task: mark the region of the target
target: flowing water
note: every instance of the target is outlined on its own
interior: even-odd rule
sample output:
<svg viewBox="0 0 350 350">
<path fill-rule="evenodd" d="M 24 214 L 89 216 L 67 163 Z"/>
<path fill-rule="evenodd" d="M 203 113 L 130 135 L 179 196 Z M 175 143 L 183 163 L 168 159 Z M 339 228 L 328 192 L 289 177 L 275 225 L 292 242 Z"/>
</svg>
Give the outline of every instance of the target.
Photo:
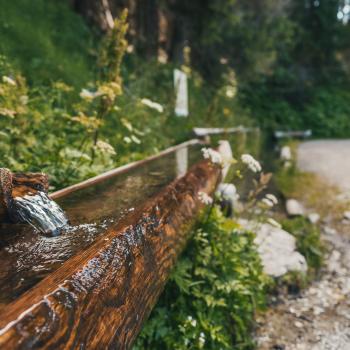
<svg viewBox="0 0 350 350">
<path fill-rule="evenodd" d="M 148 199 L 152 197 L 173 180 L 185 174 L 188 168 L 202 158 L 199 145 L 178 149 L 161 157 L 150 161 L 98 183 L 71 193 L 57 200 L 58 204 L 67 215 L 70 225 L 66 226 L 60 235 L 50 237 L 40 234 L 29 225 L 1 224 L 0 230 L 0 308 L 6 305 L 62 265 L 66 260 L 82 251 L 92 244 L 96 238 L 117 225 L 129 213 L 133 211 Z M 36 200 L 25 198 L 19 204 L 26 204 L 26 209 L 23 208 L 23 215 L 27 215 L 25 210 L 37 210 L 40 203 L 40 210 L 45 209 L 39 214 L 48 217 L 47 221 L 33 216 L 30 223 L 37 227 L 39 221 L 42 231 L 52 230 L 52 224 L 62 226 L 66 222 L 62 212 L 51 202 L 47 204 L 47 198 L 40 195 Z M 58 215 L 53 218 L 50 213 L 51 208 Z"/>
<path fill-rule="evenodd" d="M 21 220 L 23 222 L 30 224 L 35 229 L 48 236 L 58 236 L 68 224 L 68 220 L 64 212 L 57 204 L 57 203 L 50 199 L 46 193 L 42 192 L 39 192 L 35 195 L 28 195 L 21 197 L 14 198 L 14 206 L 16 209 L 16 214 Z"/>
</svg>

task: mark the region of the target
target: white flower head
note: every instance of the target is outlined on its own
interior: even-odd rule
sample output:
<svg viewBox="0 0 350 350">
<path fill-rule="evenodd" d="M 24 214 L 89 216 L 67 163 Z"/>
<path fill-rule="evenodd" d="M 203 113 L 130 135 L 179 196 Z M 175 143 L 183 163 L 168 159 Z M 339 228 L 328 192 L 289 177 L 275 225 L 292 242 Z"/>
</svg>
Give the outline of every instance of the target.
<svg viewBox="0 0 350 350">
<path fill-rule="evenodd" d="M 223 199 L 226 199 L 231 200 L 229 199 L 234 199 L 234 200 L 239 198 L 239 195 L 237 194 L 237 190 L 234 184 L 226 183 L 222 183 L 218 185 L 217 193 L 221 195 Z"/>
<path fill-rule="evenodd" d="M 275 205 L 274 204 L 271 200 L 267 198 L 263 198 L 261 201 L 266 207 L 271 208 Z"/>
<path fill-rule="evenodd" d="M 226 97 L 230 99 L 234 98 L 237 92 L 237 89 L 233 86 L 228 86 L 226 89 Z"/>
<path fill-rule="evenodd" d="M 24 95 L 20 96 L 20 102 L 24 105 L 26 105 L 28 103 L 29 99 L 27 95 Z"/>
<path fill-rule="evenodd" d="M 216 151 L 211 148 L 202 148 L 202 152 L 203 156 L 205 159 L 209 159 L 212 163 L 217 164 L 221 164 L 224 162 L 220 153 Z"/>
<path fill-rule="evenodd" d="M 92 91 L 86 89 L 82 89 L 79 95 L 80 95 L 81 98 L 87 100 L 92 100 L 97 97 L 102 95 L 101 94 L 101 93 L 97 91 L 96 92 L 92 92 Z"/>
<path fill-rule="evenodd" d="M 17 85 L 15 80 L 7 76 L 3 76 L 2 78 L 3 82 L 4 82 L 10 85 L 15 86 Z"/>
<path fill-rule="evenodd" d="M 247 165 L 249 169 L 255 173 L 260 172 L 262 169 L 260 164 L 255 158 L 248 154 L 243 154 L 241 157 L 242 162 Z"/>
<path fill-rule="evenodd" d="M 201 202 L 206 205 L 209 205 L 213 203 L 213 198 L 208 195 L 207 193 L 203 192 L 198 192 L 198 198 L 200 201 Z"/>
<path fill-rule="evenodd" d="M 202 332 L 200 332 L 199 339 L 199 344 L 200 348 L 204 348 L 203 347 L 205 344 L 206 339 L 205 338 L 205 334 Z"/>
<path fill-rule="evenodd" d="M 271 203 L 272 201 L 274 205 L 278 204 L 278 200 L 275 195 L 271 194 L 266 194 L 266 195 L 265 197 L 271 201 Z"/>
<path fill-rule="evenodd" d="M 191 325 L 192 327 L 196 327 L 197 323 L 198 322 L 194 319 L 193 318 L 192 316 L 188 316 L 187 319 Z"/>
<path fill-rule="evenodd" d="M 114 155 L 116 154 L 115 149 L 109 143 L 99 140 L 98 142 L 97 140 L 96 146 L 101 152 L 109 154 Z"/>
<path fill-rule="evenodd" d="M 156 102 L 150 100 L 146 98 L 142 98 L 144 99 L 141 99 L 141 103 L 151 108 L 156 110 L 160 113 L 163 113 L 164 109 L 164 107 L 160 104 Z"/>
<path fill-rule="evenodd" d="M 280 228 L 282 227 L 280 223 L 279 223 L 275 220 L 272 218 L 268 218 L 267 220 L 267 224 L 268 223 L 272 226 L 277 227 L 275 228 Z"/>
</svg>

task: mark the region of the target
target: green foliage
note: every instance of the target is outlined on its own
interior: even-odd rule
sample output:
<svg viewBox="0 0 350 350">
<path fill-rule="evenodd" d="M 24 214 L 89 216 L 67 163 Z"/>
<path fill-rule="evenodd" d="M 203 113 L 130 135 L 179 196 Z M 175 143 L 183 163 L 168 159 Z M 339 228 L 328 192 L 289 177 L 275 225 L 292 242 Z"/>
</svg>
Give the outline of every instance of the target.
<svg viewBox="0 0 350 350">
<path fill-rule="evenodd" d="M 296 238 L 297 242 L 297 249 L 306 259 L 308 266 L 311 275 L 318 271 L 321 267 L 323 262 L 323 257 L 325 250 L 324 244 L 322 243 L 320 235 L 320 231 L 317 226 L 309 222 L 306 218 L 302 217 L 298 217 L 293 219 L 287 219 L 282 222 L 282 227 Z"/>
<path fill-rule="evenodd" d="M 7 56 L 13 66 L 24 74 L 30 83 L 48 83 L 53 80 L 62 80 L 69 84 L 80 85 L 93 77 L 94 71 L 90 68 L 93 62 L 90 56 L 93 40 L 90 32 L 80 17 L 69 9 L 67 1 L 40 0 L 18 0 L 14 1 L 0 0 L 0 54 Z"/>
<path fill-rule="evenodd" d="M 208 220 L 199 224 L 194 233 L 180 261 L 176 264 L 175 268 L 163 294 L 138 339 L 134 349 L 253 349 L 253 344 L 250 333 L 253 322 L 254 313 L 265 305 L 265 294 L 269 279 L 263 274 L 260 259 L 253 242 L 254 237 L 253 233 L 240 231 L 237 224 L 230 219 L 224 218 L 219 209 L 215 207 Z"/>
</svg>

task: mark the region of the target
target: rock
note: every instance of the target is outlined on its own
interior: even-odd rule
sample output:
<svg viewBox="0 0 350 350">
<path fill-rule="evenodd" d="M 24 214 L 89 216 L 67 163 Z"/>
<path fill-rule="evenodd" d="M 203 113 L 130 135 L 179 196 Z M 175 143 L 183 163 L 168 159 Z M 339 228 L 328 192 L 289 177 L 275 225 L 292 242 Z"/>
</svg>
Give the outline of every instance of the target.
<svg viewBox="0 0 350 350">
<path fill-rule="evenodd" d="M 325 226 L 323 229 L 324 233 L 328 235 L 336 235 L 337 233 L 338 232 L 334 229 L 328 226 Z"/>
<path fill-rule="evenodd" d="M 292 159 L 292 154 L 291 150 L 289 146 L 283 146 L 281 149 L 280 156 L 281 160 L 286 161 L 291 161 Z"/>
<path fill-rule="evenodd" d="M 301 203 L 298 201 L 294 199 L 288 199 L 286 203 L 286 210 L 288 215 L 291 216 L 300 216 L 304 215 L 304 209 Z"/>
<path fill-rule="evenodd" d="M 344 219 L 349 220 L 350 220 L 350 211 L 345 211 L 343 215 Z"/>
<path fill-rule="evenodd" d="M 258 252 L 261 258 L 264 270 L 265 273 L 273 277 L 279 277 L 290 271 L 298 271 L 303 273 L 307 273 L 307 264 L 304 256 L 296 251 L 296 239 L 286 231 L 280 228 L 278 228 L 266 223 L 262 224 L 253 223 L 249 223 L 246 221 L 240 220 L 240 224 L 250 230 L 256 233 L 255 243 L 258 247 Z"/>
<path fill-rule="evenodd" d="M 308 219 L 312 224 L 316 224 L 320 219 L 320 215 L 317 213 L 311 213 L 308 215 Z"/>
<path fill-rule="evenodd" d="M 303 323 L 298 321 L 297 321 L 293 324 L 298 328 L 302 328 L 303 327 Z"/>
</svg>

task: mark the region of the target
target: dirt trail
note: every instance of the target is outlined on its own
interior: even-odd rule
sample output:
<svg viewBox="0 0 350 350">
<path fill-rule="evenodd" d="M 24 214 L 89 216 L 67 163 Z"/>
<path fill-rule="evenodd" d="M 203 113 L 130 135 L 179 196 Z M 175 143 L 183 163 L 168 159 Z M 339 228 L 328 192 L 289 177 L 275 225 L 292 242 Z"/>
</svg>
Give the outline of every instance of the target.
<svg viewBox="0 0 350 350">
<path fill-rule="evenodd" d="M 323 239 L 328 242 L 329 252 L 326 257 L 326 262 L 319 280 L 315 281 L 299 295 L 287 295 L 277 302 L 258 323 L 257 341 L 259 350 L 273 349 L 278 350 L 350 350 L 350 220 L 340 220 L 334 216 L 330 215 L 322 221 L 321 227 Z M 307 141 L 300 145 L 298 151 L 298 165 L 301 170 L 314 173 L 325 180 L 331 185 L 336 185 L 345 196 L 335 196 L 334 201 L 349 199 L 350 189 L 350 140 L 334 141 Z M 322 193 L 320 193 L 320 201 L 322 201 Z"/>
</svg>

